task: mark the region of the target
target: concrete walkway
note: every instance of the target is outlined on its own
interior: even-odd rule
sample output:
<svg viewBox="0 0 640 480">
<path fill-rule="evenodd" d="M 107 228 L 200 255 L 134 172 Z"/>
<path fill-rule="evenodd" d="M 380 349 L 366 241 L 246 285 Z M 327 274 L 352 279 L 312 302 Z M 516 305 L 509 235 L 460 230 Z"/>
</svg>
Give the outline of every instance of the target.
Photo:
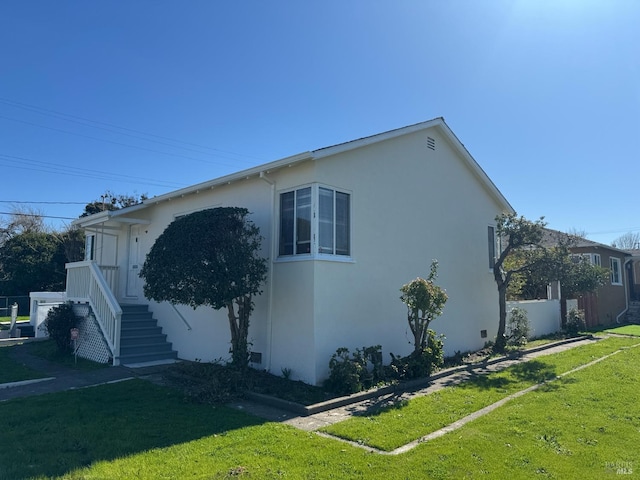
<svg viewBox="0 0 640 480">
<path fill-rule="evenodd" d="M 235 401 L 232 406 L 265 419 L 285 423 L 306 431 L 315 431 L 323 427 L 331 425 L 347 419 L 354 415 L 362 415 L 390 404 L 429 394 L 445 387 L 457 384 L 466 380 L 475 375 L 486 374 L 502 370 L 512 365 L 528 361 L 541 356 L 553 354 L 583 345 L 591 344 L 599 340 L 595 338 L 585 338 L 575 341 L 566 341 L 551 345 L 537 348 L 517 356 L 503 357 L 480 363 L 455 368 L 442 372 L 425 387 L 401 393 L 392 393 L 307 416 L 301 416 L 276 408 L 248 400 Z"/>
<path fill-rule="evenodd" d="M 10 358 L 16 362 L 24 365 L 44 375 L 44 378 L 6 384 L 0 384 L 0 402 L 18 398 L 64 391 L 120 381 L 133 378 L 143 378 L 153 380 L 160 376 L 166 365 L 145 366 L 138 368 L 133 368 L 121 366 L 115 367 L 109 367 L 93 370 L 78 370 L 54 363 L 28 353 L 27 348 L 10 348 Z M 21 344 L 34 340 L 23 338 Z M 13 338 L 12 344 L 17 343 Z M 0 348 L 4 348 L 0 343 Z"/>
<path fill-rule="evenodd" d="M 286 410 L 245 399 L 231 403 L 230 406 L 267 420 L 281 422 L 306 431 L 315 431 L 321 428 L 344 420 L 356 414 L 362 415 L 393 403 L 429 394 L 445 387 L 463 382 L 472 376 L 499 371 L 517 363 L 525 362 L 538 357 L 552 354 L 598 341 L 592 337 L 576 340 L 562 341 L 552 345 L 540 347 L 516 356 L 501 357 L 484 362 L 454 368 L 439 372 L 424 386 L 407 392 L 386 394 L 306 416 L 301 416 Z M 162 373 L 168 365 L 141 366 L 136 368 L 122 366 L 86 371 L 81 371 L 56 364 L 30 354 L 24 348 L 12 348 L 10 356 L 15 361 L 25 365 L 43 374 L 47 378 L 26 382 L 17 382 L 13 384 L 0 384 L 0 402 L 18 398 L 76 389 L 135 378 L 140 378 L 162 383 Z"/>
</svg>

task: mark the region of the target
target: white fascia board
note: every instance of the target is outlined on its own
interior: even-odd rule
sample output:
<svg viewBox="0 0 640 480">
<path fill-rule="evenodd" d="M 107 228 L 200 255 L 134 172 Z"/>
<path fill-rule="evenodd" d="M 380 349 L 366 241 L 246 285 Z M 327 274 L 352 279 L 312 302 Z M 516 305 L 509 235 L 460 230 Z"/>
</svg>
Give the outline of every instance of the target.
<svg viewBox="0 0 640 480">
<path fill-rule="evenodd" d="M 95 225 L 104 223 L 109 221 L 113 221 L 121 223 L 134 223 L 149 224 L 150 220 L 135 219 L 124 217 L 119 219 L 118 217 L 140 210 L 147 207 L 142 203 L 141 203 L 113 211 L 108 210 L 84 217 L 81 217 L 71 222 L 72 226 L 77 226 L 83 228 L 89 227 Z"/>
<path fill-rule="evenodd" d="M 471 155 L 464 145 L 443 120 L 439 125 L 442 132 L 463 157 L 466 161 L 467 165 L 475 175 L 484 185 L 493 198 L 498 201 L 508 213 L 515 213 L 515 210 L 475 159 Z"/>
<path fill-rule="evenodd" d="M 489 193 L 502 207 L 506 211 L 510 213 L 515 213 L 515 211 L 493 182 L 475 160 L 449 127 L 441 116 L 431 120 L 356 140 L 313 151 L 313 158 L 315 160 L 345 152 L 401 136 L 435 127 L 448 139 L 450 143 L 461 155 L 473 173 L 484 185 Z"/>
<path fill-rule="evenodd" d="M 314 160 L 316 160 L 352 150 L 408 134 L 443 124 L 444 120 L 440 117 L 434 119 L 408 126 L 355 140 L 316 150 L 312 152 Z"/>
<path fill-rule="evenodd" d="M 281 168 L 288 167 L 301 162 L 312 159 L 312 152 L 304 152 L 299 154 L 261 165 L 245 170 L 188 187 L 144 200 L 143 204 L 148 206 L 205 190 L 214 188 L 221 185 L 233 183 L 237 181 L 260 176 Z"/>
</svg>

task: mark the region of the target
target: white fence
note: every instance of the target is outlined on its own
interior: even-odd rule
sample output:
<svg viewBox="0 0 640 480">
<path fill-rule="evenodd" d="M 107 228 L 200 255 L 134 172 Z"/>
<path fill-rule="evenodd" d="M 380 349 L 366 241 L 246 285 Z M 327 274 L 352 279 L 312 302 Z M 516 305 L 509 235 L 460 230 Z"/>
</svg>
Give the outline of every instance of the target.
<svg viewBox="0 0 640 480">
<path fill-rule="evenodd" d="M 66 300 L 66 292 L 30 292 L 30 299 L 31 306 L 30 311 L 30 323 L 34 328 L 36 338 L 45 337 L 49 335 L 44 328 L 43 324 L 50 309 L 65 302 Z"/>
<path fill-rule="evenodd" d="M 537 337 L 553 333 L 561 330 L 561 316 L 560 301 L 556 299 L 554 300 L 537 300 L 515 301 L 507 302 L 507 323 L 509 319 L 509 313 L 512 308 L 516 307 L 524 309 L 527 313 L 527 317 L 529 321 L 531 329 L 531 333 L 530 337 Z"/>
</svg>

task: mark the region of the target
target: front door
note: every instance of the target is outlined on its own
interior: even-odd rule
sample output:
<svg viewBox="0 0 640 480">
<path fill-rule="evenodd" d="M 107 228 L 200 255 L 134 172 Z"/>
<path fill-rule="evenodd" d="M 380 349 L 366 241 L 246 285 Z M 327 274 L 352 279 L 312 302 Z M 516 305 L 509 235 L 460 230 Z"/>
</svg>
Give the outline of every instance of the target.
<svg viewBox="0 0 640 480">
<path fill-rule="evenodd" d="M 131 225 L 129 230 L 128 266 L 126 288 L 126 297 L 137 297 L 138 293 L 140 264 L 140 225 Z"/>
</svg>

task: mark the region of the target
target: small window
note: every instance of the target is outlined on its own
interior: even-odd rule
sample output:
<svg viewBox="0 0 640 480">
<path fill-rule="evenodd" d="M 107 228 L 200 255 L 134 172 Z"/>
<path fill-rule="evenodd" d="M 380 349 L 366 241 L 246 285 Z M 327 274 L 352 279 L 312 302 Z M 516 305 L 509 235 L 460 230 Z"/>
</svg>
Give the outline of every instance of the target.
<svg viewBox="0 0 640 480">
<path fill-rule="evenodd" d="M 597 266 L 601 266 L 601 255 L 599 254 L 592 254 L 591 258 L 592 262 L 591 262 L 592 264 Z"/>
<path fill-rule="evenodd" d="M 489 264 L 489 268 L 492 269 L 494 268 L 496 259 L 496 250 L 495 231 L 495 227 L 491 226 L 488 226 L 488 246 Z"/>
<path fill-rule="evenodd" d="M 622 285 L 621 270 L 620 260 L 614 257 L 610 257 L 610 269 L 611 285 Z"/>
<path fill-rule="evenodd" d="M 85 261 L 90 261 L 95 260 L 95 235 L 91 234 L 90 235 L 86 235 L 85 240 L 85 258 L 84 256 Z"/>
</svg>

